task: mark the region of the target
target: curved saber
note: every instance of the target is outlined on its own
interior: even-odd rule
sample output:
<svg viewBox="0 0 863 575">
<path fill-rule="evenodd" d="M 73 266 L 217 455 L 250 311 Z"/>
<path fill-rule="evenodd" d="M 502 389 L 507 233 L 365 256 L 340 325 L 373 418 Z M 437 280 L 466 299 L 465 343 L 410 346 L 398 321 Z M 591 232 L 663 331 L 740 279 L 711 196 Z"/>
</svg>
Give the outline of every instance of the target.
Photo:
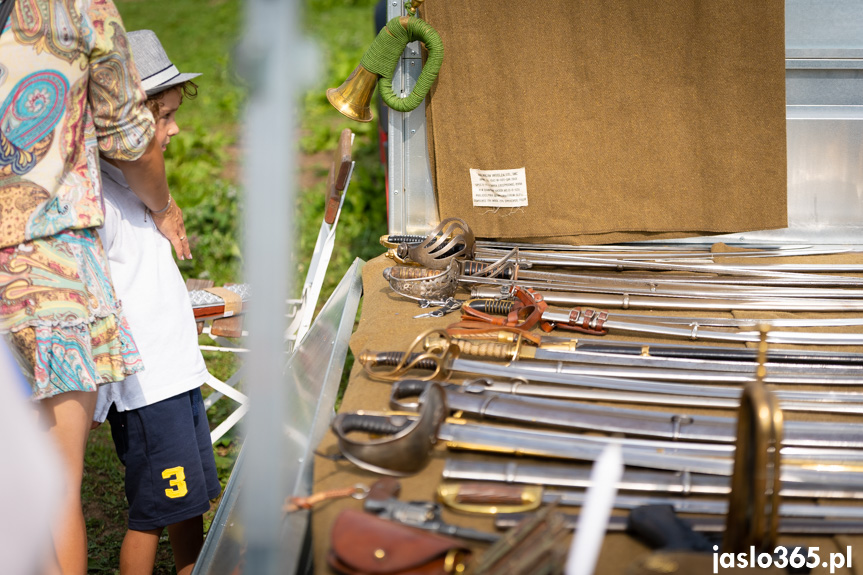
<svg viewBox="0 0 863 575">
<path fill-rule="evenodd" d="M 429 389 L 440 388 L 445 392 L 447 405 L 451 410 L 473 414 L 481 418 L 498 419 L 516 423 L 533 424 L 540 422 L 545 426 L 574 430 L 598 431 L 610 434 L 622 433 L 628 436 L 639 436 L 680 441 L 730 443 L 736 441 L 736 418 L 699 415 L 675 412 L 631 409 L 555 399 L 534 397 L 520 397 L 488 391 L 472 392 L 456 385 L 446 385 L 420 380 L 404 380 L 393 385 L 393 400 L 412 395 L 420 395 Z M 788 446 L 809 447 L 863 448 L 863 424 L 826 422 L 785 421 L 783 443 Z"/>
<path fill-rule="evenodd" d="M 706 445 L 588 436 L 570 433 L 539 432 L 485 425 L 454 424 L 443 421 L 447 408 L 444 391 L 438 384 L 431 383 L 421 398 L 418 415 L 413 419 L 402 416 L 378 416 L 360 413 L 339 414 L 333 421 L 332 428 L 344 456 L 360 467 L 384 474 L 402 476 L 416 473 L 425 467 L 438 440 L 444 441 L 451 448 L 537 456 L 593 462 L 608 442 L 621 443 L 625 465 L 654 469 L 731 476 L 733 463 L 725 451 L 727 446 Z M 855 451 L 797 448 L 788 452 L 783 448 L 782 482 L 834 485 L 863 489 L 863 474 L 853 471 L 841 461 L 853 461 Z M 356 439 L 354 432 L 385 434 L 371 439 Z M 697 450 L 702 456 L 692 455 Z"/>
</svg>

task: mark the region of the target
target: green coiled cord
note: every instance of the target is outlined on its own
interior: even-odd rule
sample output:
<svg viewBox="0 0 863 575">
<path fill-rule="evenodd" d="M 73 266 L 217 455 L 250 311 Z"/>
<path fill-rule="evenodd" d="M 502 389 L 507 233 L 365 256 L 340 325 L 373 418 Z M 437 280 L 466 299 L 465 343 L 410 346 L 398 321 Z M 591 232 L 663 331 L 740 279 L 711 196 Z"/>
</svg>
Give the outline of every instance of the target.
<svg viewBox="0 0 863 575">
<path fill-rule="evenodd" d="M 408 19 L 406 28 L 401 25 L 398 17 L 391 19 L 378 35 L 361 60 L 360 64 L 369 71 L 381 77 L 379 84 L 381 96 L 388 107 L 399 112 L 406 112 L 416 109 L 424 100 L 437 76 L 443 61 L 443 44 L 439 35 L 429 24 L 413 16 Z M 412 92 L 406 98 L 401 98 L 393 92 L 392 83 L 396 65 L 407 44 L 417 40 L 424 42 L 428 51 L 428 57 Z"/>
</svg>

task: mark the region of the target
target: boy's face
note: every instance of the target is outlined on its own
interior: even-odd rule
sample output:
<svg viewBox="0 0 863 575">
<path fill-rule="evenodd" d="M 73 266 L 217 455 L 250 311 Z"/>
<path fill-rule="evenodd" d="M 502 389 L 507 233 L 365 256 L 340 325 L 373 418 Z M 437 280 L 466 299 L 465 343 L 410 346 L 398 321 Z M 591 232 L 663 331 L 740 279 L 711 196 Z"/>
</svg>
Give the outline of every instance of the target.
<svg viewBox="0 0 863 575">
<path fill-rule="evenodd" d="M 182 102 L 180 90 L 173 89 L 166 92 L 159 102 L 160 106 L 158 115 L 155 124 L 155 140 L 164 152 L 166 149 L 171 137 L 179 133 L 179 128 L 176 123 L 175 119 L 175 115 Z"/>
</svg>

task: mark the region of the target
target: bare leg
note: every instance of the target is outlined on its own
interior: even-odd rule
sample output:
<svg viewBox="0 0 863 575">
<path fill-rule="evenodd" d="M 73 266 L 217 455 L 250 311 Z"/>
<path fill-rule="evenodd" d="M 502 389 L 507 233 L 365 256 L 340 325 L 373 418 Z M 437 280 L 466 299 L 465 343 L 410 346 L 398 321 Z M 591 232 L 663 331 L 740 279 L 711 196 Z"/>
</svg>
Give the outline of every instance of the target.
<svg viewBox="0 0 863 575">
<path fill-rule="evenodd" d="M 190 575 L 203 544 L 203 515 L 167 526 L 176 567 L 177 575 Z"/>
<path fill-rule="evenodd" d="M 163 529 L 157 529 L 146 531 L 138 531 L 129 529 L 126 533 L 121 547 L 120 558 L 120 575 L 152 575 L 154 567 L 159 538 Z"/>
<path fill-rule="evenodd" d="M 52 530 L 57 560 L 61 571 L 65 575 L 87 575 L 87 542 L 86 525 L 82 511 L 81 492 L 85 450 L 98 393 L 92 392 L 75 391 L 60 394 L 40 401 L 38 405 L 40 421 L 47 428 L 59 451 L 60 457 L 65 473 L 65 489 L 57 520 Z"/>
</svg>

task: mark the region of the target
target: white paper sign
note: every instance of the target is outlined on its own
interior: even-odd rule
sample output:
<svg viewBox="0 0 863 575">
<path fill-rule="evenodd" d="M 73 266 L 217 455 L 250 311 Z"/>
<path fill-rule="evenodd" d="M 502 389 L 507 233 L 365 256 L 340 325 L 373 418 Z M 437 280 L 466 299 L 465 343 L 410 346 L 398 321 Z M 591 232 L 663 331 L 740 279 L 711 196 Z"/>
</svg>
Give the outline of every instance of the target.
<svg viewBox="0 0 863 575">
<path fill-rule="evenodd" d="M 525 167 L 516 169 L 500 170 L 486 170 L 470 169 L 473 205 L 477 207 L 520 207 L 528 205 Z"/>
</svg>

